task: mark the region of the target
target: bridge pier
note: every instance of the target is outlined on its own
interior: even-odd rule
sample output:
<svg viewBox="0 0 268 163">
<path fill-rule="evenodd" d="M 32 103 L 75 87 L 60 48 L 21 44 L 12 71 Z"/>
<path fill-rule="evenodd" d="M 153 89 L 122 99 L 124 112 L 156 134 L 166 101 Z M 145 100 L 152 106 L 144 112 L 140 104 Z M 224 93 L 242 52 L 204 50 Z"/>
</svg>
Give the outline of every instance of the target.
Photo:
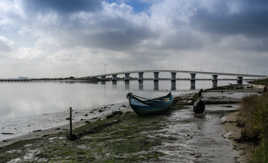
<svg viewBox="0 0 268 163">
<path fill-rule="evenodd" d="M 191 83 L 191 89 L 195 89 L 196 87 L 195 88 L 196 77 L 196 73 L 190 73 L 191 77 L 190 81 Z"/>
<path fill-rule="evenodd" d="M 125 82 L 125 89 L 128 90 L 130 89 L 130 81 L 128 80 L 126 81 Z"/>
<path fill-rule="evenodd" d="M 139 90 L 143 90 L 143 81 L 139 81 Z"/>
<path fill-rule="evenodd" d="M 154 72 L 154 81 L 159 81 L 159 72 Z"/>
<path fill-rule="evenodd" d="M 130 73 L 125 73 L 125 78 L 124 79 L 125 81 L 129 81 L 130 79 Z"/>
<path fill-rule="evenodd" d="M 176 72 L 171 72 L 171 90 L 176 90 Z"/>
<path fill-rule="evenodd" d="M 159 72 L 154 72 L 154 90 L 159 90 Z"/>
<path fill-rule="evenodd" d="M 237 79 L 237 84 L 242 85 L 243 83 L 243 77 L 242 76 L 238 76 Z"/>
<path fill-rule="evenodd" d="M 128 90 L 129 90 L 130 86 L 129 87 L 130 83 L 130 73 L 125 73 L 125 79 L 124 77 L 125 83 L 125 89 Z"/>
<path fill-rule="evenodd" d="M 139 72 L 138 74 L 139 78 L 138 79 L 139 81 L 143 81 L 143 76 L 144 72 Z"/>
<path fill-rule="evenodd" d="M 115 74 L 113 75 L 112 76 L 112 81 L 116 81 L 117 79 L 117 75 Z"/>
<path fill-rule="evenodd" d="M 106 82 L 106 76 L 101 76 L 101 83 L 103 86 Z"/>
<path fill-rule="evenodd" d="M 117 84 L 117 75 L 115 74 L 116 75 L 112 75 L 112 84 L 115 85 Z"/>
<path fill-rule="evenodd" d="M 139 88 L 141 90 L 143 90 L 143 76 L 144 72 L 138 72 L 138 76 Z"/>
<path fill-rule="evenodd" d="M 154 80 L 154 90 L 159 90 L 159 81 L 158 80 Z"/>
<path fill-rule="evenodd" d="M 218 86 L 218 75 L 212 75 L 212 87 L 215 88 Z"/>
</svg>

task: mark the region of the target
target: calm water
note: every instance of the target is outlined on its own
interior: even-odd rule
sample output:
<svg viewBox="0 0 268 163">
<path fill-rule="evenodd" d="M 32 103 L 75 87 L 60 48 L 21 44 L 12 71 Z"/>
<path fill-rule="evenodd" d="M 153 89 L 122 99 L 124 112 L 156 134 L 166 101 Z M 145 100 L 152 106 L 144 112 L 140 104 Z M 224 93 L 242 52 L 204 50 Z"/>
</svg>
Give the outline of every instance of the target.
<svg viewBox="0 0 268 163">
<path fill-rule="evenodd" d="M 64 111 L 70 106 L 76 109 L 86 109 L 102 105 L 125 102 L 127 101 L 125 97 L 126 93 L 130 91 L 143 96 L 153 97 L 156 96 L 163 95 L 170 90 L 171 86 L 170 81 L 159 81 L 159 90 L 154 90 L 154 85 L 152 81 L 144 81 L 143 90 L 140 90 L 137 81 L 131 81 L 128 87 L 124 82 L 118 82 L 115 86 L 110 82 L 95 84 L 76 83 L 72 84 L 55 82 L 53 83 L 46 82 L 34 83 L 0 83 L 0 119 L 6 119 L 24 116 L 29 116 L 47 113 L 59 112 Z M 172 93 L 176 95 L 190 91 L 190 81 L 177 81 L 176 85 L 177 89 Z M 197 89 L 211 87 L 211 82 L 207 81 L 199 81 L 195 84 Z M 222 85 L 230 83 L 230 81 L 226 81 L 218 83 Z"/>
</svg>

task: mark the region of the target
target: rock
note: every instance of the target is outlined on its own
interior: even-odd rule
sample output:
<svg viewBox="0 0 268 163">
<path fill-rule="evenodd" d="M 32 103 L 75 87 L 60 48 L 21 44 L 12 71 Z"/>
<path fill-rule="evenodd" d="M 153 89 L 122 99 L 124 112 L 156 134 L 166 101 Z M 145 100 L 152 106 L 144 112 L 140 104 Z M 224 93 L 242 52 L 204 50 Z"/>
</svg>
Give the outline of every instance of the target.
<svg viewBox="0 0 268 163">
<path fill-rule="evenodd" d="M 84 116 L 88 116 L 87 112 Z"/>
<path fill-rule="evenodd" d="M 222 117 L 220 121 L 221 121 L 222 124 L 226 123 L 227 121 L 226 117 Z"/>
<path fill-rule="evenodd" d="M 194 113 L 203 113 L 205 110 L 205 105 L 204 101 L 201 100 L 201 98 L 196 101 L 195 102 L 193 106 L 193 109 Z"/>
<path fill-rule="evenodd" d="M 121 107 L 127 107 L 127 106 L 123 104 Z"/>
</svg>

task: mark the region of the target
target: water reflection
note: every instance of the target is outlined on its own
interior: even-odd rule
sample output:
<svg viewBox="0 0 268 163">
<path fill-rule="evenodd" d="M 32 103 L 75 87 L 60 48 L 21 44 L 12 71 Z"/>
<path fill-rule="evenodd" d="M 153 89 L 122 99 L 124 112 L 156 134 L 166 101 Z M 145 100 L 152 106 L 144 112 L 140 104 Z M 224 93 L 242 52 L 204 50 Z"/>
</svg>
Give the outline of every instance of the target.
<svg viewBox="0 0 268 163">
<path fill-rule="evenodd" d="M 71 84 L 65 83 L 45 83 L 47 82 L 39 83 L 0 83 L 0 118 L 9 118 L 21 116 L 28 116 L 46 113 L 65 111 L 69 106 L 73 106 L 76 109 L 87 109 L 91 107 L 114 103 L 127 102 L 125 94 L 130 91 L 138 95 L 150 97 L 160 96 L 171 90 L 175 96 L 189 90 L 190 86 L 190 81 L 178 81 L 173 83 L 169 81 L 160 81 L 156 82 L 150 81 L 145 81 L 141 82 L 135 81 L 117 81 L 116 83 L 111 81 L 112 82 L 102 82 L 98 84 L 80 83 L 75 83 Z M 211 82 L 205 81 L 196 82 L 196 89 L 212 87 Z M 219 82 L 218 85 L 229 84 L 228 80 L 223 82 Z"/>
<path fill-rule="evenodd" d="M 154 90 L 157 90 L 155 91 L 159 90 L 159 81 L 154 81 Z"/>
</svg>

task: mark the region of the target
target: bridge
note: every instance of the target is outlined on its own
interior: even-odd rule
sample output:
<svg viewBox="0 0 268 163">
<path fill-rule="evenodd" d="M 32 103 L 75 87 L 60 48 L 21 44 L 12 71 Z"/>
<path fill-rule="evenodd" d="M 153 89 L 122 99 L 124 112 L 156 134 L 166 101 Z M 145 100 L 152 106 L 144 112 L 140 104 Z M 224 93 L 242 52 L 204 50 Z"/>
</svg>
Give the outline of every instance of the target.
<svg viewBox="0 0 268 163">
<path fill-rule="evenodd" d="M 86 77 L 89 78 L 97 78 L 103 82 L 107 81 L 112 80 L 114 85 L 119 80 L 124 80 L 127 85 L 130 80 L 138 80 L 141 87 L 142 85 L 144 80 L 153 80 L 155 84 L 156 88 L 159 80 L 170 80 L 171 82 L 171 88 L 172 90 L 176 89 L 176 80 L 190 80 L 191 85 L 191 89 L 195 89 L 195 84 L 196 80 L 211 80 L 213 88 L 217 87 L 218 83 L 218 80 L 236 80 L 237 84 L 241 84 L 242 86 L 244 78 L 248 77 L 249 78 L 255 78 L 250 80 L 253 80 L 259 78 L 263 78 L 268 77 L 267 75 L 250 74 L 236 73 L 215 72 L 205 71 L 197 71 L 177 70 L 160 69 L 156 70 L 138 70 L 121 72 L 109 73 L 94 75 Z M 199 74 L 207 75 L 211 75 L 211 78 L 203 79 L 199 79 L 195 77 Z M 170 73 L 170 78 L 159 78 L 159 73 Z M 189 78 L 177 78 L 176 75 L 179 74 L 190 74 Z M 234 79 L 219 79 L 218 76 L 228 76 L 237 77 Z M 144 78 L 144 73 L 153 73 L 153 78 Z M 130 76 L 132 74 L 138 74 L 138 78 L 134 78 Z M 124 75 L 124 77 L 122 78 L 118 78 L 119 75 Z"/>
</svg>

